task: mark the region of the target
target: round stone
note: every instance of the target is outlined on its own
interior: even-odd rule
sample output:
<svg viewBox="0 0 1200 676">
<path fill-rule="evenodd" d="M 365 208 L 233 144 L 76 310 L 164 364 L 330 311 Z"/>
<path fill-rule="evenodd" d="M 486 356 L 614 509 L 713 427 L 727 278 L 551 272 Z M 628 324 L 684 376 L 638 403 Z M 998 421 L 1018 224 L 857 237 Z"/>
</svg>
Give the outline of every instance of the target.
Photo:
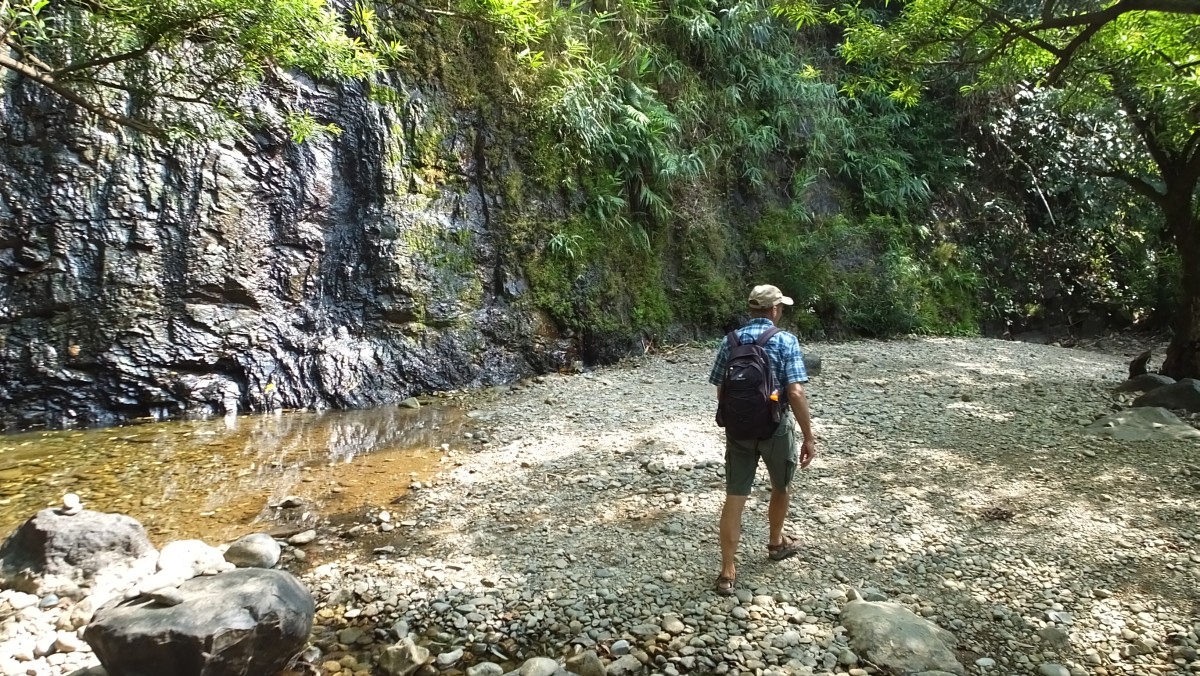
<svg viewBox="0 0 1200 676">
<path fill-rule="evenodd" d="M 1040 676 L 1071 676 L 1069 670 L 1063 665 L 1052 663 L 1044 663 L 1039 666 L 1039 672 Z"/>
<path fill-rule="evenodd" d="M 457 648 L 451 651 L 439 654 L 436 659 L 438 666 L 444 669 L 452 666 L 457 663 L 462 659 L 464 652 L 463 648 Z"/>
<path fill-rule="evenodd" d="M 80 496 L 74 493 L 68 493 L 63 496 L 62 501 L 63 507 L 66 512 L 76 513 L 82 509 L 82 502 Z"/>
<path fill-rule="evenodd" d="M 296 534 L 288 538 L 288 544 L 295 546 L 301 546 L 309 544 L 316 540 L 317 534 L 315 530 L 310 529 Z"/>
<path fill-rule="evenodd" d="M 263 533 L 255 533 L 243 537 L 232 543 L 224 554 L 225 560 L 240 568 L 256 567 L 261 568 L 272 568 L 277 564 L 281 555 L 281 547 L 270 535 Z"/>
<path fill-rule="evenodd" d="M 559 670 L 559 666 L 556 660 L 544 657 L 535 657 L 524 662 L 518 672 L 519 676 L 552 676 Z"/>
</svg>

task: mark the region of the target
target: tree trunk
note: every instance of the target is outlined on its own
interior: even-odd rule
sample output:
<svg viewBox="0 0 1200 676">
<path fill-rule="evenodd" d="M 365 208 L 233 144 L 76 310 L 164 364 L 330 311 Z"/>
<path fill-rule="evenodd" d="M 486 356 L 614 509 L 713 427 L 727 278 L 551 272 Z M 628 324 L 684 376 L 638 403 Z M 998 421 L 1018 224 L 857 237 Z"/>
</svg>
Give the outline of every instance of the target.
<svg viewBox="0 0 1200 676">
<path fill-rule="evenodd" d="M 1190 190 L 1183 194 L 1168 194 L 1163 206 L 1166 218 L 1180 257 L 1181 270 L 1180 291 L 1181 296 L 1172 325 L 1173 335 L 1161 372 L 1173 378 L 1200 378 L 1200 232 L 1196 231 L 1200 228 Z"/>
</svg>

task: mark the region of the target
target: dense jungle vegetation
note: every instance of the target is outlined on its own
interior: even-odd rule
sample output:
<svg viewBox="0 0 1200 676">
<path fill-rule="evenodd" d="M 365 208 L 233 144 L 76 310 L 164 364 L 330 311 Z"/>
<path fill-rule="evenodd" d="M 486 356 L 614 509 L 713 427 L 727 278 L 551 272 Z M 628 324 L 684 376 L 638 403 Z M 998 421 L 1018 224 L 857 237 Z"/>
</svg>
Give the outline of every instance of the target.
<svg viewBox="0 0 1200 676">
<path fill-rule="evenodd" d="M 512 245 L 522 252 L 534 301 L 565 327 L 604 330 L 633 325 L 652 338 L 682 327 L 725 327 L 736 317 L 749 282 L 769 279 L 797 298 L 800 310 L 789 319 L 803 336 L 1005 333 L 1041 328 L 1074 333 L 1113 326 L 1171 327 L 1175 340 L 1165 368 L 1173 375 L 1200 375 L 1200 204 L 1200 0 L 1137 0 L 1018 3 L 1007 0 L 917 0 L 840 4 L 806 0 L 449 0 L 358 4 L 342 10 L 315 0 L 0 0 L 0 68 L 51 90 L 81 112 L 170 143 L 241 132 L 263 124 L 287 124 L 295 141 L 338 130 L 297 103 L 285 120 L 260 120 L 245 99 L 258 86 L 280 86 L 289 70 L 332 81 L 357 81 L 383 104 L 395 99 L 396 77 L 439 78 L 464 106 L 509 119 L 522 130 L 520 167 L 499 186 L 512 206 L 504 216 Z M 518 206 L 548 192 L 568 206 L 550 220 Z"/>
</svg>

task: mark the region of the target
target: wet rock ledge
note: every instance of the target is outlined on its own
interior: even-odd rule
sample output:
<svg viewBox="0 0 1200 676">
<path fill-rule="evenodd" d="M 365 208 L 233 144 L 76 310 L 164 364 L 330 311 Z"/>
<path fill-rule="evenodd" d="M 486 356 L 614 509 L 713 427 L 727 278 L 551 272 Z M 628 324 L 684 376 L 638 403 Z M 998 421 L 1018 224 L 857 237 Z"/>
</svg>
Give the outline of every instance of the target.
<svg viewBox="0 0 1200 676">
<path fill-rule="evenodd" d="M 278 124 L 235 142 L 169 146 L 82 124 L 35 87 L 11 82 L 0 100 L 0 342 L 0 428 L 113 424 L 132 418 L 224 414 L 285 408 L 359 408 L 399 401 L 415 393 L 499 383 L 565 366 L 579 358 L 577 341 L 560 337 L 556 326 L 534 308 L 517 252 L 507 246 L 501 216 L 509 206 L 495 191 L 502 177 L 485 159 L 498 132 L 470 111 L 459 111 L 430 85 L 393 82 L 406 107 L 373 104 L 361 88 L 332 89 L 299 79 L 288 93 L 266 91 L 256 107 L 266 120 L 282 120 L 286 105 L 270 97 L 304 97 L 315 116 L 338 125 L 344 133 L 296 145 Z M 438 181 L 430 183 L 424 162 L 436 160 Z M 428 145 L 432 158 L 415 158 L 413 145 Z"/>
</svg>

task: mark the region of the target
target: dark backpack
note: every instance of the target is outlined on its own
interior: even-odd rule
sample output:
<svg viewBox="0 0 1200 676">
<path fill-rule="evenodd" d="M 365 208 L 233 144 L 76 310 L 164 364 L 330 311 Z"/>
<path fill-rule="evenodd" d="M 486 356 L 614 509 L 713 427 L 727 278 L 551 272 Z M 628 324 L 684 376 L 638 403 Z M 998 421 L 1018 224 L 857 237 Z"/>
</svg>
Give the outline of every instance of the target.
<svg viewBox="0 0 1200 676">
<path fill-rule="evenodd" d="M 770 438 L 776 431 L 780 420 L 780 405 L 770 397 L 776 390 L 774 375 L 764 346 L 780 329 L 773 326 L 752 342 L 742 345 L 735 330 L 727 335 L 729 353 L 721 386 L 716 417 L 717 426 L 725 427 L 728 438 L 743 440 Z"/>
</svg>

